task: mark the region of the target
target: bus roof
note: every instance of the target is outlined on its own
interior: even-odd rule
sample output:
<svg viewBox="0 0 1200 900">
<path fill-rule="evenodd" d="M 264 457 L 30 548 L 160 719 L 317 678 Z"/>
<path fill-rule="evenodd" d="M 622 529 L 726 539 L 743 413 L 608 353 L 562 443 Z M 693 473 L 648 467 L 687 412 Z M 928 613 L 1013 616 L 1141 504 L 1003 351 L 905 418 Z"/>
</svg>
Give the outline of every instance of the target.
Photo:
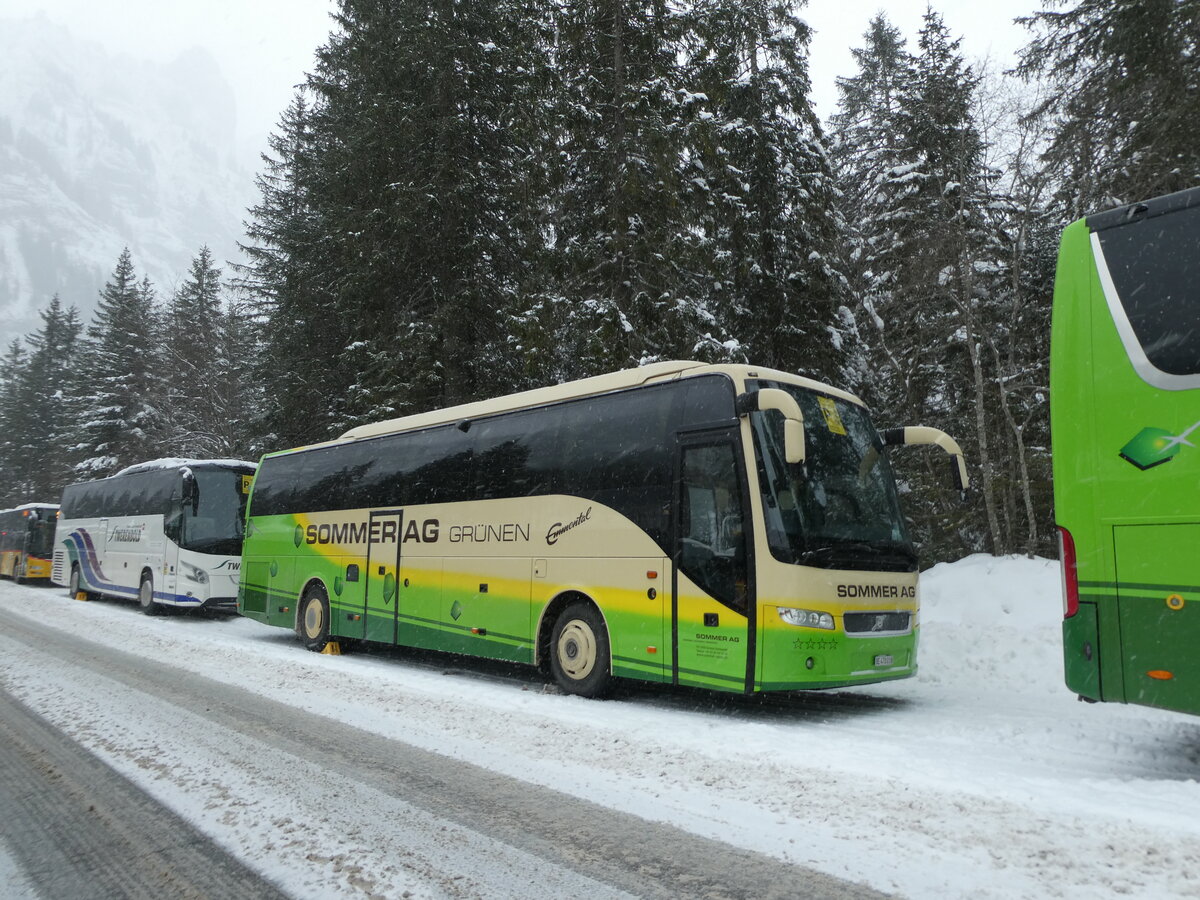
<svg viewBox="0 0 1200 900">
<path fill-rule="evenodd" d="M 758 378 L 781 381 L 837 397 L 860 406 L 866 405 L 853 394 L 811 379 L 778 370 L 747 365 L 715 365 L 692 361 L 666 361 L 485 400 L 355 427 L 342 434 L 339 439 L 309 446 L 322 446 L 414 430 L 585 397 L 599 395 L 652 383 L 658 383 L 710 373 L 725 374 L 733 379 Z"/>
<path fill-rule="evenodd" d="M 248 461 L 231 459 L 200 459 L 178 458 L 159 458 L 129 466 L 108 477 L 116 477 L 134 473 L 191 467 L 247 468 L 255 468 L 257 463 Z"/>
<path fill-rule="evenodd" d="M 30 510 L 59 510 L 59 504 L 49 503 L 30 502 L 11 508 L 0 509 L 0 515 L 16 512 L 20 512 Z"/>
<path fill-rule="evenodd" d="M 1112 209 L 1090 215 L 1085 218 L 1087 227 L 1094 232 L 1194 207 L 1200 204 L 1200 187 L 1192 187 L 1166 195 L 1128 204 Z"/>
</svg>

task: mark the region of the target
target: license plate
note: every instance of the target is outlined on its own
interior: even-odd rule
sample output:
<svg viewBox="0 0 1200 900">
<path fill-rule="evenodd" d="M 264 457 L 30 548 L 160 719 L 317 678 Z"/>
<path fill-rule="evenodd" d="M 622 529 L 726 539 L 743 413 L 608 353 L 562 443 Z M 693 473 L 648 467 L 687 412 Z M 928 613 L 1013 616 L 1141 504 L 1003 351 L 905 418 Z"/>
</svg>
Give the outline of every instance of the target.
<svg viewBox="0 0 1200 900">
<path fill-rule="evenodd" d="M 876 667 L 883 666 L 891 666 L 894 662 L 894 657 L 891 655 L 877 655 L 874 659 L 874 664 Z"/>
</svg>

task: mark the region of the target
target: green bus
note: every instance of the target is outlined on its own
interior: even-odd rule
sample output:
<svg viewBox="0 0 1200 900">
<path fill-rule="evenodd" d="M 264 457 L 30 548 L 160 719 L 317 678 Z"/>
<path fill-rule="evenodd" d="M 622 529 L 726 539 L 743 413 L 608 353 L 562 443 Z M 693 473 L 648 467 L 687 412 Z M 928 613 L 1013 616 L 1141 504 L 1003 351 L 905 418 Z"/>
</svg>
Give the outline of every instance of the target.
<svg viewBox="0 0 1200 900">
<path fill-rule="evenodd" d="M 1070 225 L 1062 235 L 1054 292 L 1050 371 L 1055 509 L 1063 568 L 1065 681 L 1083 700 L 1133 703 L 1193 713 L 1200 713 L 1200 187 L 1093 215 Z"/>
<path fill-rule="evenodd" d="M 353 429 L 336 441 L 264 456 L 251 489 L 238 609 L 248 618 L 295 630 L 310 650 L 327 651 L 357 640 L 404 645 L 543 666 L 566 692 L 599 697 L 616 677 L 743 692 L 856 685 L 912 676 L 916 672 L 919 625 L 917 557 L 904 522 L 886 445 L 935 444 L 950 454 L 955 485 L 966 490 L 966 472 L 958 445 L 939 430 L 916 427 L 877 432 L 862 402 L 844 391 L 790 374 L 751 367 L 668 362 Z"/>
</svg>

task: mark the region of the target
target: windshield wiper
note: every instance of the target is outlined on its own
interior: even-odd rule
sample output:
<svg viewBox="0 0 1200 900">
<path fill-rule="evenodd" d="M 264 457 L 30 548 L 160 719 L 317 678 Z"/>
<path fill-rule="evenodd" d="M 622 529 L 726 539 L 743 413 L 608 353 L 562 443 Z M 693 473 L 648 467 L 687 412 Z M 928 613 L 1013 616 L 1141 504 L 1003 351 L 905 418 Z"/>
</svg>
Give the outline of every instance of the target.
<svg viewBox="0 0 1200 900">
<path fill-rule="evenodd" d="M 841 562 L 846 560 L 859 561 L 866 559 L 903 566 L 907 568 L 915 567 L 917 560 L 916 552 L 902 544 L 892 542 L 884 543 L 873 543 L 861 541 L 833 540 L 831 542 L 809 547 L 800 552 L 800 562 L 808 564 L 828 565 L 835 560 Z"/>
</svg>

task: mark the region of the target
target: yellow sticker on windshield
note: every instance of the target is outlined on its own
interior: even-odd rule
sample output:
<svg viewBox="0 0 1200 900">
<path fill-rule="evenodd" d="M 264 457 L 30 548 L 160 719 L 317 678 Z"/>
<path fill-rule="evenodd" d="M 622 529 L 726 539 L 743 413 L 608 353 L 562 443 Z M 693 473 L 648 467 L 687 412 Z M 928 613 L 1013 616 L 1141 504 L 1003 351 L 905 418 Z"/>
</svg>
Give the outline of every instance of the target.
<svg viewBox="0 0 1200 900">
<path fill-rule="evenodd" d="M 249 494 L 250 492 L 253 479 L 253 475 L 242 475 L 241 490 L 243 494 Z"/>
<path fill-rule="evenodd" d="M 818 397 L 818 402 L 824 417 L 827 428 L 832 433 L 843 436 L 847 436 L 847 432 L 839 414 L 833 399 L 826 397 Z"/>
</svg>

